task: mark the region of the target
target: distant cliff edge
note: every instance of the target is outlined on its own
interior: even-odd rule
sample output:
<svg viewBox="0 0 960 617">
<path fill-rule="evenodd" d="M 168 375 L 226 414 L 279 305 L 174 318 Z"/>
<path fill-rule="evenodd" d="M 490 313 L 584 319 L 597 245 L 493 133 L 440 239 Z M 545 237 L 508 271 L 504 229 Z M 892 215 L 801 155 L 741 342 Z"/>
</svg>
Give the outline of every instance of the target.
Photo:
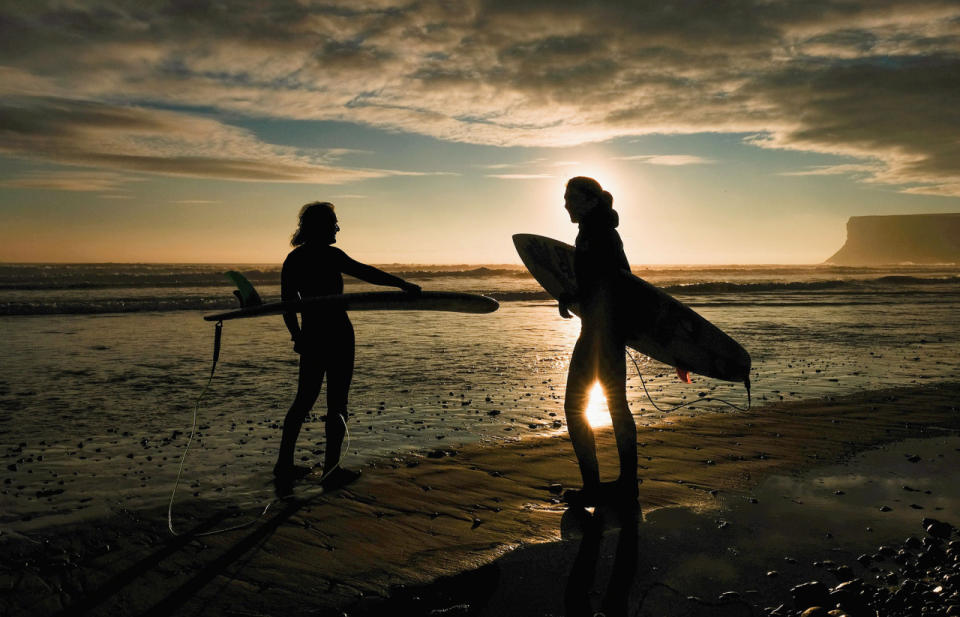
<svg viewBox="0 0 960 617">
<path fill-rule="evenodd" d="M 903 263 L 927 264 L 932 263 L 960 263 L 960 213 L 945 214 L 896 215 L 884 216 L 863 216 L 851 217 L 847 223 L 847 238 L 844 246 L 825 262 L 837 265 L 873 265 Z"/>
</svg>

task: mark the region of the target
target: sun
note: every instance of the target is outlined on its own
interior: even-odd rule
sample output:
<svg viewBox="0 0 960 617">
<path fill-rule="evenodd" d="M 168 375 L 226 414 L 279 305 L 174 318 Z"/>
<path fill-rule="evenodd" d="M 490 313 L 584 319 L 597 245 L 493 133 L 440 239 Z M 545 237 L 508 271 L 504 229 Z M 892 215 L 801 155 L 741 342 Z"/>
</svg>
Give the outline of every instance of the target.
<svg viewBox="0 0 960 617">
<path fill-rule="evenodd" d="M 608 154 L 604 153 L 600 155 L 596 155 L 587 158 L 578 165 L 565 168 L 566 171 L 575 172 L 570 175 L 592 177 L 600 183 L 603 188 L 614 196 L 614 207 L 617 207 L 618 198 L 626 197 L 625 191 L 627 190 L 626 183 L 616 162 L 611 160 Z"/>
<path fill-rule="evenodd" d="M 591 427 L 599 427 L 608 426 L 612 424 L 611 418 L 607 408 L 605 396 L 602 388 L 599 382 L 595 382 L 590 391 L 588 401 L 586 412 L 587 420 Z"/>
</svg>

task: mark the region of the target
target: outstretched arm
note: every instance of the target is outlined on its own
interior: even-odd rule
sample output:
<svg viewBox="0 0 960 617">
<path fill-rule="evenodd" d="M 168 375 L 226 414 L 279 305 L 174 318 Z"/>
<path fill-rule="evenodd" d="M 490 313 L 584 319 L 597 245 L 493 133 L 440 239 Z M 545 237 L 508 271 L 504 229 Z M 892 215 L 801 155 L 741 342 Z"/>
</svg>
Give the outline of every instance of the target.
<svg viewBox="0 0 960 617">
<path fill-rule="evenodd" d="M 397 287 L 409 293 L 420 293 L 421 287 L 396 276 L 392 275 L 377 268 L 355 261 L 343 253 L 342 256 L 343 262 L 341 268 L 344 273 L 369 283 L 377 285 Z"/>
</svg>

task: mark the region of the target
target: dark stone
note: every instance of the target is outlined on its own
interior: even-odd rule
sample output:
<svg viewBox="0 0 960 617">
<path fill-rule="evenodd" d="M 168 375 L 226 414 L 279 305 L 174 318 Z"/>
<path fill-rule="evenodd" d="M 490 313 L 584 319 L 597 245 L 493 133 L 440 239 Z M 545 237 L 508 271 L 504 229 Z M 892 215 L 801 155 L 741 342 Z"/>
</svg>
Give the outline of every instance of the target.
<svg viewBox="0 0 960 617">
<path fill-rule="evenodd" d="M 864 588 L 864 581 L 859 578 L 854 578 L 841 583 L 835 587 L 833 591 L 845 591 L 857 593 Z"/>
<path fill-rule="evenodd" d="M 917 557 L 917 565 L 921 568 L 930 568 L 945 562 L 946 560 L 946 556 L 944 552 L 937 547 L 930 547 Z"/>
<path fill-rule="evenodd" d="M 846 582 L 854 580 L 856 578 L 852 568 L 846 565 L 841 565 L 830 570 L 841 582 Z"/>
<path fill-rule="evenodd" d="M 829 590 L 822 582 L 814 580 L 795 586 L 790 590 L 795 605 L 797 609 L 806 609 L 812 607 L 820 607 L 829 605 Z"/>
<path fill-rule="evenodd" d="M 927 518 L 923 518 L 923 525 L 928 534 L 935 537 L 943 539 L 949 539 L 953 531 L 953 527 L 948 523 L 942 522 L 935 519 Z"/>
</svg>

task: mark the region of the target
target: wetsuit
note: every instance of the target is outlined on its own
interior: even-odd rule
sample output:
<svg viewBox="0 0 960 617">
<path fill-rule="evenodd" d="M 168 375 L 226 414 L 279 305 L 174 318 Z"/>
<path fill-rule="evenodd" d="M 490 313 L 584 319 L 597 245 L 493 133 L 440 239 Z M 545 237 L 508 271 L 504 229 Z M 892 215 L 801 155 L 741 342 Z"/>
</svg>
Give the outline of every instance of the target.
<svg viewBox="0 0 960 617">
<path fill-rule="evenodd" d="M 303 312 L 295 349 L 301 354 L 300 373 L 297 398 L 307 397 L 311 406 L 318 396 L 325 374 L 327 381 L 327 404 L 329 412 L 346 414 L 347 397 L 353 371 L 355 338 L 353 326 L 345 310 L 341 308 L 326 308 Z M 342 250 L 327 245 L 313 246 L 304 244 L 290 252 L 283 265 L 281 276 L 281 295 L 284 302 L 320 296 L 343 293 L 343 274 L 351 261 Z M 296 315 L 287 314 L 283 318 L 296 320 Z M 305 379 L 304 370 L 309 370 L 309 378 Z"/>
<path fill-rule="evenodd" d="M 301 354 L 297 395 L 286 417 L 276 471 L 292 468 L 295 444 L 303 422 L 319 395 L 323 380 L 327 379 L 326 453 L 324 468 L 330 470 L 339 460 L 347 413 L 347 399 L 353 372 L 355 348 L 354 328 L 344 308 L 322 308 L 303 312 L 299 324 L 295 313 L 284 313 L 284 320 L 295 341 L 295 350 Z M 281 274 L 281 295 L 284 302 L 343 293 L 343 273 L 374 284 L 396 286 L 407 284 L 402 279 L 353 260 L 341 250 L 330 245 L 306 243 L 291 251 L 284 262 Z"/>
<path fill-rule="evenodd" d="M 623 269 L 629 270 L 629 264 L 623 250 L 623 244 L 616 230 L 618 216 L 612 209 L 597 207 L 582 219 L 575 246 L 575 272 L 577 287 L 576 299 L 581 309 L 581 332 L 572 354 L 565 395 L 565 410 L 568 426 L 584 480 L 585 489 L 600 481 L 593 433 L 586 419 L 589 391 L 595 381 L 599 381 L 604 391 L 617 442 L 620 464 L 620 480 L 632 496 L 636 489 L 636 427 L 626 400 L 625 342 L 622 309 L 623 303 L 618 301 Z"/>
</svg>

